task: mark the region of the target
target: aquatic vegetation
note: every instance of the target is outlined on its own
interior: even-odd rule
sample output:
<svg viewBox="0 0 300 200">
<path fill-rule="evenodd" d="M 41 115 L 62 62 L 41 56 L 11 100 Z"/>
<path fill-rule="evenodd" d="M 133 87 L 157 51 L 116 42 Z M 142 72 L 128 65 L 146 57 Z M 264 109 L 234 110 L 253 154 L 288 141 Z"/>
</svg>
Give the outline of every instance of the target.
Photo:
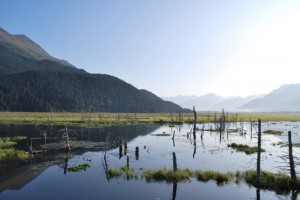
<svg viewBox="0 0 300 200">
<path fill-rule="evenodd" d="M 277 173 L 277 174 L 265 171 L 262 171 L 260 177 L 261 178 L 260 183 L 260 188 L 274 191 L 279 192 L 287 192 L 291 190 L 292 189 L 291 184 L 291 177 L 286 174 L 281 173 Z M 254 170 L 250 170 L 243 172 L 242 176 L 246 183 L 250 184 L 248 185 L 256 186 L 256 179 L 255 181 L 256 175 L 256 171 Z"/>
<path fill-rule="evenodd" d="M 16 141 L 27 139 L 27 137 L 23 136 L 19 136 L 15 137 L 4 137 L 0 138 L 0 148 L 4 148 L 11 147 L 15 145 L 16 145 Z"/>
<path fill-rule="evenodd" d="M 251 147 L 247 145 L 232 143 L 229 145 L 227 146 L 230 147 L 237 150 L 237 151 L 244 152 L 248 155 L 251 154 L 255 153 L 259 150 L 258 149 L 257 147 Z M 261 148 L 261 152 L 265 152 L 265 150 Z"/>
<path fill-rule="evenodd" d="M 282 134 L 283 132 L 284 131 L 274 130 L 266 130 L 264 131 L 263 132 L 263 133 L 268 134 L 273 134 L 277 135 L 278 134 Z"/>
<path fill-rule="evenodd" d="M 143 171 L 143 174 L 147 182 L 155 181 L 158 182 L 164 181 L 168 183 L 185 181 L 190 179 L 189 178 L 192 176 L 192 172 L 188 169 L 183 169 L 185 170 L 179 169 L 178 169 L 175 171 L 170 169 L 166 169 L 164 166 L 163 168 L 155 170 L 153 170 L 147 169 Z"/>
<path fill-rule="evenodd" d="M 109 168 L 108 171 L 109 177 L 112 178 L 116 177 L 117 178 L 123 175 L 124 173 L 128 178 L 132 178 L 136 176 L 135 172 L 133 168 L 130 168 L 126 166 L 124 167 L 123 167 L 116 169 Z"/>
<path fill-rule="evenodd" d="M 209 171 L 196 170 L 195 172 L 194 170 L 194 174 L 198 181 L 206 182 L 210 180 L 215 180 L 218 185 L 222 185 L 231 181 L 234 176 L 234 174 L 230 172 L 224 173 L 209 170 Z"/>
<path fill-rule="evenodd" d="M 121 168 L 117 169 L 115 169 L 109 168 L 108 171 L 109 177 L 112 178 L 117 177 L 115 178 L 122 176 L 123 172 Z"/>
<path fill-rule="evenodd" d="M 163 133 L 153 134 L 150 135 L 154 136 L 169 136 L 171 135 L 164 132 Z"/>
<path fill-rule="evenodd" d="M 73 166 L 67 169 L 69 173 L 70 172 L 78 172 L 84 170 L 85 170 L 90 167 L 90 165 L 86 163 L 84 163 L 79 165 Z"/>
<path fill-rule="evenodd" d="M 11 159 L 26 159 L 30 156 L 29 155 L 27 152 L 20 150 L 18 150 L 13 148 L 9 148 L 7 149 L 0 149 L 0 160 Z"/>
</svg>

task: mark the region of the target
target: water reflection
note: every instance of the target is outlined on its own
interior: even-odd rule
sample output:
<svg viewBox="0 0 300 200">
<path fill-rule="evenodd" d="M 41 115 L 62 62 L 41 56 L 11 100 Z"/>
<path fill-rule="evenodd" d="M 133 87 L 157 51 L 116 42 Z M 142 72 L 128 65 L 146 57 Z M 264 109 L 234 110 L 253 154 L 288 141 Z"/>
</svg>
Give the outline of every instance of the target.
<svg viewBox="0 0 300 200">
<path fill-rule="evenodd" d="M 16 189 L 13 185 L 5 184 L 13 180 L 18 181 L 18 177 L 22 176 L 26 177 L 24 184 L 26 184 L 35 178 L 39 174 L 54 164 L 56 164 L 63 169 L 64 174 L 66 174 L 69 164 L 69 160 L 76 156 L 88 151 L 102 151 L 114 148 L 114 146 L 109 145 L 119 138 L 124 138 L 124 139 L 121 145 L 124 144 L 124 154 L 127 155 L 127 142 L 132 140 L 140 136 L 146 135 L 160 127 L 158 126 L 129 126 L 123 127 L 119 126 L 105 127 L 69 127 L 44 125 L 40 126 L 34 125 L 0 125 L 0 138 L 7 137 L 13 137 L 24 136 L 25 139 L 17 141 L 14 148 L 26 151 L 30 151 L 34 153 L 29 160 L 12 159 L 0 160 L 0 192 L 7 189 Z M 123 155 L 123 151 L 120 151 L 120 160 Z M 25 171 L 29 174 L 24 176 L 23 173 Z M 136 159 L 140 156 L 137 154 Z M 19 183 L 17 188 L 20 188 Z M 32 176 L 28 175 L 33 174 Z"/>
<path fill-rule="evenodd" d="M 193 129 L 188 125 L 175 127 L 163 126 L 141 126 L 101 128 L 83 127 L 68 127 L 68 131 L 72 129 L 76 133 L 70 143 L 71 151 L 67 155 L 63 149 L 51 150 L 50 146 L 62 142 L 62 133 L 57 131 L 65 127 L 46 126 L 18 127 L 13 125 L 13 130 L 7 128 L 0 129 L 0 137 L 10 134 L 15 135 L 27 135 L 27 140 L 19 141 L 15 148 L 27 149 L 30 144 L 30 138 L 41 138 L 32 142 L 33 148 L 37 149 L 48 145 L 50 150 L 45 155 L 37 155 L 26 163 L 18 161 L 22 164 L 15 164 L 11 161 L 1 162 L 1 169 L 0 185 L 0 199 L 40 199 L 44 196 L 48 199 L 71 198 L 75 200 L 84 198 L 95 199 L 163 199 L 196 199 L 200 197 L 204 199 L 272 199 L 297 199 L 298 194 L 296 191 L 288 195 L 277 197 L 275 193 L 262 190 L 258 192 L 255 188 L 242 184 L 238 186 L 232 184 L 219 187 L 214 182 L 200 183 L 194 177 L 190 183 L 180 183 L 174 182 L 169 185 L 162 183 L 155 183 L 147 184 L 142 177 L 143 169 L 156 169 L 164 167 L 172 168 L 172 152 L 176 152 L 179 168 L 223 171 L 221 172 L 252 169 L 255 165 L 255 155 L 247 155 L 242 152 L 237 152 L 226 145 L 234 142 L 253 146 L 257 144 L 256 132 L 249 134 L 241 134 L 237 132 L 216 132 L 202 128 L 197 131 L 198 137 L 194 140 L 192 135 Z M 285 142 L 286 134 L 279 136 L 264 135 L 264 147 L 268 151 L 264 154 L 263 169 L 276 172 L 280 155 L 285 151 L 285 147 L 280 147 L 278 142 Z M 110 180 L 108 169 L 129 166 L 138 174 L 138 178 L 122 177 Z M 86 162 L 90 159 L 91 168 L 83 172 L 77 173 L 66 172 L 69 166 Z M 250 123 L 244 123 L 243 132 L 250 130 Z M 155 134 L 164 132 L 172 134 L 160 137 Z M 289 128 L 278 123 L 279 129 L 285 130 Z M 48 187 L 51 187 L 51 194 L 44 195 Z M 291 122 L 291 126 L 295 132 L 299 131 Z M 34 194 L 28 193 L 29 190 L 38 191 Z M 9 166 L 15 170 L 7 169 L 4 165 Z M 197 151 L 197 143 L 202 146 Z M 106 145 L 113 142 L 114 146 Z M 299 154 L 299 148 L 294 150 Z M 295 141 L 299 142 L 296 134 Z M 206 127 L 213 127 L 209 123 Z M 19 189 L 17 191 L 6 189 Z M 117 187 L 119 192 L 114 192 Z M 265 128 L 271 127 L 265 124 Z M 65 148 L 65 142 L 61 146 Z M 64 192 L 59 188 L 65 188 Z M 57 192 L 62 196 L 56 196 Z M 13 180 L 15 185 L 10 184 Z M 18 187 L 15 182 L 19 182 Z M 118 145 L 116 143 L 121 140 Z"/>
</svg>

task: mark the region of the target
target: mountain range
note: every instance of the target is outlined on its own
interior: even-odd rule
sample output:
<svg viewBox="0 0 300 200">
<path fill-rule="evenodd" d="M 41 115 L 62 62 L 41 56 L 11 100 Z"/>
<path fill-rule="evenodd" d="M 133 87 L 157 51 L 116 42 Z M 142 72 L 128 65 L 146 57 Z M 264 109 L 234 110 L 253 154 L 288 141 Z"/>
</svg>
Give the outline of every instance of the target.
<svg viewBox="0 0 300 200">
<path fill-rule="evenodd" d="M 82 112 L 86 111 L 97 112 L 141 112 L 145 113 L 150 112 L 189 112 L 172 102 L 162 100 L 161 98 L 146 90 L 140 90 L 128 83 L 113 76 L 102 74 L 91 74 L 74 66 L 66 61 L 55 58 L 50 55 L 36 43 L 24 35 L 12 35 L 0 27 L 0 111 L 61 111 Z"/>
<path fill-rule="evenodd" d="M 288 84 L 280 87 L 274 90 L 268 94 L 253 96 L 249 96 L 244 98 L 240 97 L 224 97 L 211 93 L 201 96 L 188 96 L 166 97 L 162 99 L 174 102 L 181 106 L 185 108 L 192 108 L 194 105 L 197 111 L 219 111 L 223 109 L 227 111 L 238 112 L 300 112 L 300 84 Z"/>
</svg>

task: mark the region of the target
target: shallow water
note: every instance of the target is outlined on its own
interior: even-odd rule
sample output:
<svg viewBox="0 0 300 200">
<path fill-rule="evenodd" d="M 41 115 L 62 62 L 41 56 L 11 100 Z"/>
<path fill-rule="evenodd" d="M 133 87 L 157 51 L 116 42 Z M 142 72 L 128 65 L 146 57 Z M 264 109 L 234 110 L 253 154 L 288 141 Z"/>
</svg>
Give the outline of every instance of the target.
<svg viewBox="0 0 300 200">
<path fill-rule="evenodd" d="M 105 142 L 127 137 L 128 141 L 128 149 L 127 154 L 130 159 L 130 166 L 140 175 L 128 181 L 126 177 L 107 179 L 103 165 L 103 159 L 104 153 L 101 148 L 96 148 L 76 150 L 71 148 L 71 155 L 57 152 L 36 157 L 26 162 L 21 161 L 11 166 L 11 162 L 1 161 L 1 170 L 7 170 L 1 175 L 0 184 L 0 199 L 107 199 L 212 199 L 258 199 L 256 188 L 251 187 L 244 183 L 237 184 L 232 183 L 219 186 L 213 181 L 202 183 L 193 178 L 188 182 L 174 184 L 160 183 L 147 183 L 142 176 L 142 169 L 155 169 L 163 167 L 172 168 L 172 152 L 176 153 L 178 168 L 184 168 L 221 171 L 225 172 L 230 171 L 256 169 L 256 154 L 248 155 L 242 152 L 237 152 L 226 145 L 233 142 L 253 146 L 257 145 L 257 134 L 254 128 L 251 136 L 249 123 L 244 123 L 246 134 L 234 133 L 223 133 L 204 131 L 201 141 L 201 131 L 197 132 L 196 146 L 187 136 L 193 126 L 186 125 L 174 127 L 164 126 L 138 126 L 102 128 L 70 127 L 76 133 L 77 141 Z M 263 134 L 262 148 L 266 150 L 262 155 L 261 169 L 275 172 L 282 172 L 281 166 L 288 166 L 287 162 L 280 157 L 287 154 L 287 147 L 279 147 L 278 142 L 287 142 L 287 131 L 292 131 L 294 143 L 299 143 L 299 128 L 295 127 L 300 124 L 293 122 L 281 122 L 276 124 L 262 123 L 262 130 L 272 129 L 285 131 L 281 136 L 267 135 Z M 61 132 L 58 132 L 64 127 L 32 126 L 0 126 L 0 137 L 23 135 L 28 137 L 27 141 L 22 141 L 15 147 L 26 149 L 30 138 L 42 137 L 41 133 L 47 131 L 49 138 L 49 143 L 61 141 Z M 117 168 L 126 165 L 126 157 L 123 151 L 121 156 L 118 148 L 111 148 L 106 154 L 108 167 Z M 274 192 L 260 190 L 260 199 L 292 199 L 291 194 L 279 195 Z M 87 162 L 92 166 L 85 171 L 74 173 L 64 171 L 64 165 L 72 166 Z M 44 141 L 40 140 L 34 140 L 34 147 L 38 148 Z M 139 147 L 139 158 L 135 159 L 135 147 Z M 294 147 L 294 156 L 300 155 L 299 148 Z M 170 134 L 170 136 L 155 136 L 163 133 Z M 300 171 L 300 167 L 296 165 L 296 173 Z M 174 142 L 171 138 L 175 130 Z M 211 127 L 208 123 L 205 127 Z M 199 123 L 198 127 L 203 128 Z M 231 127 L 236 128 L 232 123 Z"/>
</svg>

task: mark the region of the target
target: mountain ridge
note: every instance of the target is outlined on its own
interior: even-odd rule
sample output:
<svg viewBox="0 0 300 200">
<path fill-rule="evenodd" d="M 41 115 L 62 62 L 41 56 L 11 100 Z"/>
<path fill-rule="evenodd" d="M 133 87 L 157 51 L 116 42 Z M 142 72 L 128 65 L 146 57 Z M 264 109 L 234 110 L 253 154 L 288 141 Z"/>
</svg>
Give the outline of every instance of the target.
<svg viewBox="0 0 300 200">
<path fill-rule="evenodd" d="M 141 112 L 145 113 L 149 112 L 153 113 L 158 112 L 189 112 L 174 103 L 163 100 L 147 90 L 140 90 L 128 83 L 114 76 L 103 74 L 92 74 L 51 56 L 37 44 L 24 35 L 12 35 L 0 28 L 0 111 L 23 111 L 34 112 L 38 111 L 45 112 L 53 111 L 62 112 L 81 112 L 85 111 L 94 112 Z"/>
</svg>

